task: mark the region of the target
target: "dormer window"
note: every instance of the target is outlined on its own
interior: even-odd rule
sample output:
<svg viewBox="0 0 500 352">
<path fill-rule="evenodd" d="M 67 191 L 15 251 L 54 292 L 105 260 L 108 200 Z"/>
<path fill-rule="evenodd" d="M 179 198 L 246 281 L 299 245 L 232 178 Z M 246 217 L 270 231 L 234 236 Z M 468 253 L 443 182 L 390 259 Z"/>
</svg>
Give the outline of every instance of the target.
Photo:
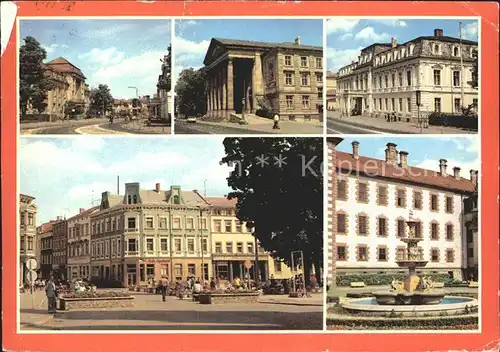
<svg viewBox="0 0 500 352">
<path fill-rule="evenodd" d="M 439 54 L 439 45 L 437 44 L 434 45 L 434 51 L 433 49 L 434 54 Z"/>
<path fill-rule="evenodd" d="M 458 47 L 454 47 L 453 50 L 453 56 L 458 57 L 459 55 L 459 49 Z"/>
<path fill-rule="evenodd" d="M 132 199 L 131 195 L 128 195 L 127 200 L 127 204 L 132 204 Z"/>
<path fill-rule="evenodd" d="M 137 195 L 133 195 L 133 204 L 137 204 Z"/>
<path fill-rule="evenodd" d="M 413 55 L 414 49 L 414 45 L 412 45 L 414 44 L 410 45 L 409 50 L 409 54 L 410 56 Z"/>
<path fill-rule="evenodd" d="M 178 195 L 174 195 L 173 198 L 173 203 L 176 204 L 180 204 L 180 200 Z"/>
</svg>

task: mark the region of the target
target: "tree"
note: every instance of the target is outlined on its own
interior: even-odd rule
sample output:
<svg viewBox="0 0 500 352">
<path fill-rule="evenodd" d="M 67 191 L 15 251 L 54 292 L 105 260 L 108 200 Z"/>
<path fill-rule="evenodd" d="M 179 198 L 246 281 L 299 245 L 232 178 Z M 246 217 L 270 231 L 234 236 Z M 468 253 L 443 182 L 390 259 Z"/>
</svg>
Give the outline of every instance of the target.
<svg viewBox="0 0 500 352">
<path fill-rule="evenodd" d="M 478 68 L 478 50 L 476 49 L 474 49 L 472 53 L 472 57 L 474 60 L 472 71 L 472 80 L 468 82 L 473 88 L 478 88 L 479 73 Z"/>
<path fill-rule="evenodd" d="M 35 38 L 28 36 L 24 39 L 24 44 L 20 47 L 19 58 L 19 78 L 20 102 L 21 114 L 26 115 L 28 104 L 41 113 L 46 107 L 45 99 L 48 91 L 52 88 L 52 84 L 44 69 L 43 62 L 46 58 L 46 51 Z"/>
<path fill-rule="evenodd" d="M 255 235 L 265 250 L 271 253 L 274 258 L 279 258 L 291 266 L 291 252 L 302 250 L 304 257 L 304 271 L 307 285 L 310 281 L 309 273 L 314 263 L 316 277 L 320 280 L 323 263 L 323 182 L 322 174 L 323 148 L 322 138 L 224 138 L 225 155 L 220 162 L 234 167 L 227 180 L 233 191 L 229 193 L 228 198 L 237 198 L 237 217 L 242 221 L 252 221 L 255 225 Z"/>
<path fill-rule="evenodd" d="M 108 86 L 104 84 L 99 84 L 97 88 L 92 88 L 90 92 L 90 105 L 89 110 L 96 112 L 100 112 L 101 115 L 104 116 L 106 111 L 112 111 L 113 105 L 113 98 L 111 94 L 110 90 Z"/>
<path fill-rule="evenodd" d="M 170 44 L 167 50 L 167 55 L 165 55 L 163 59 L 159 59 L 162 63 L 162 69 L 161 67 L 162 72 L 158 79 L 157 88 L 167 90 L 165 91 L 170 91 L 171 89 L 171 46 Z"/>
<path fill-rule="evenodd" d="M 180 73 L 178 81 L 175 88 L 178 99 L 177 106 L 178 112 L 186 116 L 199 116 L 206 113 L 206 95 L 205 90 L 206 78 L 205 69 L 200 69 L 196 70 L 192 68 L 185 69 Z"/>
</svg>

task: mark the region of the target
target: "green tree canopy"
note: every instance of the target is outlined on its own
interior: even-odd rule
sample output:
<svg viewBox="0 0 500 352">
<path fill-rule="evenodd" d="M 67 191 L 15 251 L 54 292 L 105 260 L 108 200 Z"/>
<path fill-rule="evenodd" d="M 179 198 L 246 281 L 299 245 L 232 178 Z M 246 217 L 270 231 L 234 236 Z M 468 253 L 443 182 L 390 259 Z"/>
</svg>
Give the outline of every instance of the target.
<svg viewBox="0 0 500 352">
<path fill-rule="evenodd" d="M 185 69 L 181 72 L 175 89 L 177 96 L 177 108 L 179 113 L 188 116 L 199 116 L 206 113 L 206 96 L 205 91 L 206 75 L 203 69 L 196 70 L 192 68 Z"/>
<path fill-rule="evenodd" d="M 255 225 L 255 235 L 265 250 L 270 252 L 273 257 L 282 259 L 286 264 L 291 265 L 291 251 L 303 251 L 304 259 L 304 270 L 307 285 L 310 279 L 308 274 L 314 263 L 316 277 L 321 281 L 321 270 L 323 266 L 323 181 L 322 173 L 323 146 L 322 138 L 224 138 L 225 157 L 220 162 L 234 167 L 227 180 L 229 185 L 233 190 L 227 197 L 237 199 L 237 217 L 242 221 L 252 221 Z"/>
<path fill-rule="evenodd" d="M 113 105 L 113 98 L 111 94 L 110 90 L 108 86 L 104 84 L 99 84 L 97 88 L 92 88 L 90 92 L 90 105 L 89 110 L 99 112 L 104 115 L 104 112 L 108 111 L 112 111 Z"/>
<path fill-rule="evenodd" d="M 38 110 L 38 112 L 42 112 L 46 108 L 45 100 L 47 93 L 52 87 L 50 80 L 45 73 L 43 62 L 46 58 L 46 51 L 34 37 L 27 36 L 20 48 L 19 57 L 19 74 L 20 106 L 22 115 L 26 114 L 28 103 L 30 103 L 33 108 Z"/>
</svg>

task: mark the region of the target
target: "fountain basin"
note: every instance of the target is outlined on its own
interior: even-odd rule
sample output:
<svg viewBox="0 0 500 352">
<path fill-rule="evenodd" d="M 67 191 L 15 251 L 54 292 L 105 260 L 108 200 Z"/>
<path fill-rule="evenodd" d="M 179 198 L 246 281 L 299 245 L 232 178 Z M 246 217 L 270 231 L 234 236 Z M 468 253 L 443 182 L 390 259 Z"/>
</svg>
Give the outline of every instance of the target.
<svg viewBox="0 0 500 352">
<path fill-rule="evenodd" d="M 433 290 L 431 291 L 422 291 L 406 292 L 386 291 L 382 291 L 374 292 L 373 295 L 375 297 L 377 304 L 382 305 L 420 305 L 439 304 L 445 295 L 445 292 L 442 290 Z"/>
<path fill-rule="evenodd" d="M 425 304 L 379 304 L 376 297 L 366 298 L 352 299 L 340 305 L 350 313 L 355 314 L 371 316 L 386 316 L 390 313 L 394 313 L 406 316 L 441 316 L 461 314 L 465 314 L 466 306 L 470 309 L 478 306 L 478 302 L 475 298 L 451 296 L 444 296 L 439 303 Z M 394 297 L 392 292 L 383 292 L 385 301 L 390 302 L 390 297 Z M 435 303 L 436 298 L 431 295 L 423 298 Z"/>
</svg>

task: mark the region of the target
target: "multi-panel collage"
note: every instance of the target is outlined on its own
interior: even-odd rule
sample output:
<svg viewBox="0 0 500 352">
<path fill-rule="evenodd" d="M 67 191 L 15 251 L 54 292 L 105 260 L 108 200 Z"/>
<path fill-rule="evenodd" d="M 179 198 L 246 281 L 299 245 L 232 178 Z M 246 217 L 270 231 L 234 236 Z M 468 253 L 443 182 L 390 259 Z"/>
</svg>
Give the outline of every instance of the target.
<svg viewBox="0 0 500 352">
<path fill-rule="evenodd" d="M 479 23 L 477 18 L 356 18 L 352 17 L 170 18 L 25 18 L 18 18 L 17 37 L 19 144 L 19 197 L 18 320 L 20 332 L 67 331 L 294 331 L 298 332 L 367 331 L 479 331 L 481 239 L 478 219 L 481 156 L 479 130 Z"/>
</svg>

